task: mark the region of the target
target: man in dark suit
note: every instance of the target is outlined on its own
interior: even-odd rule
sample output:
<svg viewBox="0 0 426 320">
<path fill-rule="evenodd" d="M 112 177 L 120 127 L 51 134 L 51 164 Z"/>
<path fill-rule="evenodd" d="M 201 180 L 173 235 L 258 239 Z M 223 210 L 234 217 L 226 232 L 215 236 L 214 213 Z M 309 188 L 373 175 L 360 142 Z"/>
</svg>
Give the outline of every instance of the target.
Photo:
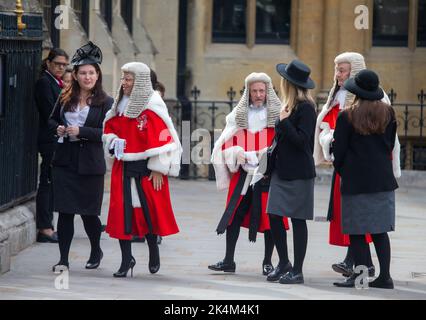
<svg viewBox="0 0 426 320">
<path fill-rule="evenodd" d="M 67 54 L 63 49 L 55 48 L 50 51 L 48 56 L 43 62 L 39 80 L 35 83 L 35 101 L 39 114 L 38 150 L 42 160 L 40 166 L 40 174 L 39 183 L 36 200 L 36 226 L 38 230 L 37 239 L 38 242 L 48 242 L 57 243 L 57 235 L 54 231 L 53 223 L 53 198 L 51 182 L 51 164 L 55 149 L 55 140 L 54 133 L 48 129 L 48 119 L 61 92 L 63 84 L 61 79 L 67 67 L 69 58 Z"/>
</svg>

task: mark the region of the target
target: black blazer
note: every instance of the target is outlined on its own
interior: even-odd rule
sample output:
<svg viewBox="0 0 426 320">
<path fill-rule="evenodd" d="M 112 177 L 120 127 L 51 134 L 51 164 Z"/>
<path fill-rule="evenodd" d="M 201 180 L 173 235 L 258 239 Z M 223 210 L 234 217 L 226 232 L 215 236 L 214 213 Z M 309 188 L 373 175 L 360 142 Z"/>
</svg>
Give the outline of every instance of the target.
<svg viewBox="0 0 426 320">
<path fill-rule="evenodd" d="M 278 174 L 279 178 L 283 180 L 291 180 L 310 179 L 316 176 L 313 156 L 314 138 L 316 122 L 316 113 L 313 105 L 308 102 L 300 102 L 292 112 L 290 116 L 282 121 L 277 120 L 275 128 L 277 143 L 277 153 L 274 169 Z"/>
<path fill-rule="evenodd" d="M 35 101 L 39 114 L 39 119 L 38 144 L 55 143 L 54 131 L 49 130 L 48 122 L 50 114 L 51 114 L 55 104 L 61 91 L 61 89 L 56 81 L 52 76 L 45 72 L 36 83 L 35 86 Z"/>
<path fill-rule="evenodd" d="M 387 126 L 384 134 L 361 135 L 355 131 L 353 126 L 349 122 L 347 112 L 342 112 L 338 117 L 334 134 L 333 150 L 334 158 L 333 165 L 341 177 L 341 194 L 352 194 L 369 193 L 389 191 L 394 190 L 399 187 L 393 174 L 392 157 L 392 151 L 394 147 L 397 127 L 394 112 L 390 122 Z"/>
<path fill-rule="evenodd" d="M 80 133 L 77 137 L 81 140 L 77 142 L 80 146 L 78 169 L 78 173 L 82 175 L 103 175 L 106 171 L 102 139 L 103 129 L 103 123 L 106 114 L 111 107 L 114 99 L 108 96 L 106 102 L 100 106 L 91 106 L 84 126 L 79 128 Z M 63 143 L 57 143 L 56 151 L 52 162 L 53 166 L 66 167 L 70 165 L 71 157 L 71 152 L 69 139 L 65 138 Z M 49 121 L 49 126 L 53 131 L 60 125 L 65 125 L 65 121 L 63 107 L 58 104 Z"/>
</svg>

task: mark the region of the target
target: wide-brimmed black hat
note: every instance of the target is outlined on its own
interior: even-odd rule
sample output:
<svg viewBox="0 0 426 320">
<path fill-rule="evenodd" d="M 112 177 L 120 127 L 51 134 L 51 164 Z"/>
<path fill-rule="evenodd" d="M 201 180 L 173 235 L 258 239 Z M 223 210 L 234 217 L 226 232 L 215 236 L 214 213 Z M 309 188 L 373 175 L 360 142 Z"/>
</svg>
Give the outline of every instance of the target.
<svg viewBox="0 0 426 320">
<path fill-rule="evenodd" d="M 354 78 L 347 79 L 344 83 L 344 87 L 350 92 L 354 94 L 358 97 L 365 100 L 381 100 L 384 96 L 383 89 L 379 87 L 379 78 L 377 74 L 372 70 L 364 69 L 357 74 Z"/>
<path fill-rule="evenodd" d="M 102 62 L 102 52 L 99 47 L 94 44 L 90 41 L 88 41 L 90 42 L 78 49 L 77 50 L 73 57 L 72 56 L 71 64 L 75 66 L 89 64 L 101 64 Z"/>
<path fill-rule="evenodd" d="M 310 68 L 302 62 L 298 60 L 294 60 L 287 64 L 281 63 L 276 66 L 276 69 L 279 74 L 293 84 L 300 87 L 307 89 L 311 89 L 315 88 L 315 84 L 313 80 L 309 76 L 311 72 Z"/>
</svg>

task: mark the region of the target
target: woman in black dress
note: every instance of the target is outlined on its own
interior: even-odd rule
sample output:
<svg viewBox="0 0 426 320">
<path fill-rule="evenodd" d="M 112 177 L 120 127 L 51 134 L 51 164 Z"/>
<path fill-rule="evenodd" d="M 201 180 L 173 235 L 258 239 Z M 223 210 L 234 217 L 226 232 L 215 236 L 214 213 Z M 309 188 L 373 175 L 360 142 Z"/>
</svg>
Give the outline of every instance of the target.
<svg viewBox="0 0 426 320">
<path fill-rule="evenodd" d="M 49 123 L 52 130 L 56 130 L 58 137 L 57 150 L 53 162 L 54 210 L 59 212 L 58 223 L 58 235 L 60 254 L 60 262 L 53 267 L 53 271 L 59 266 L 69 267 L 68 255 L 74 232 L 74 215 L 81 215 L 85 230 L 90 240 L 91 248 L 90 257 L 86 265 L 86 269 L 94 269 L 98 267 L 103 256 L 100 246 L 101 224 L 99 217 L 102 203 L 104 187 L 104 176 L 106 168 L 101 137 L 104 118 L 113 101 L 102 89 L 102 75 L 99 65 L 102 61 L 102 53 L 98 47 L 90 42 L 79 49 L 72 58 L 73 72 L 73 78 L 71 86 L 63 92 L 51 116 Z"/>
<path fill-rule="evenodd" d="M 316 120 L 315 104 L 309 90 L 314 88 L 314 82 L 309 78 L 310 68 L 300 61 L 295 60 L 288 64 L 277 64 L 277 71 L 282 76 L 281 85 L 283 104 L 280 115 L 275 127 L 275 137 L 277 144 L 274 159 L 274 169 L 271 176 L 267 212 L 270 217 L 271 230 L 279 257 L 278 267 L 267 276 L 268 281 L 278 281 L 282 284 L 297 284 L 304 283 L 302 269 L 307 247 L 308 235 L 306 220 L 313 220 L 315 167 L 313 158 L 314 136 Z M 290 263 L 288 255 L 286 230 L 283 226 L 282 215 L 292 219 L 294 250 L 294 266 Z"/>
</svg>

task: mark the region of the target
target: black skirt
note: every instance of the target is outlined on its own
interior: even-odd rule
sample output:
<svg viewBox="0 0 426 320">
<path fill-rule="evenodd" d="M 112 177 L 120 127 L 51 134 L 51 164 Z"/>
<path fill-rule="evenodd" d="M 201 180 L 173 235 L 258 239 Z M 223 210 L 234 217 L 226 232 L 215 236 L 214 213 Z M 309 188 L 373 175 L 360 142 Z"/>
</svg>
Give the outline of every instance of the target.
<svg viewBox="0 0 426 320">
<path fill-rule="evenodd" d="M 78 174 L 78 156 L 80 147 L 78 142 L 71 143 L 67 142 L 71 144 L 71 154 L 72 160 L 70 166 L 65 167 L 53 166 L 53 173 L 54 211 L 71 214 L 86 215 L 100 215 L 103 198 L 104 186 L 104 175 L 84 175 Z"/>
</svg>

